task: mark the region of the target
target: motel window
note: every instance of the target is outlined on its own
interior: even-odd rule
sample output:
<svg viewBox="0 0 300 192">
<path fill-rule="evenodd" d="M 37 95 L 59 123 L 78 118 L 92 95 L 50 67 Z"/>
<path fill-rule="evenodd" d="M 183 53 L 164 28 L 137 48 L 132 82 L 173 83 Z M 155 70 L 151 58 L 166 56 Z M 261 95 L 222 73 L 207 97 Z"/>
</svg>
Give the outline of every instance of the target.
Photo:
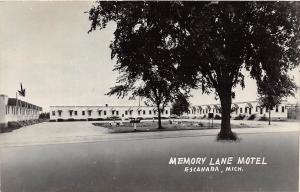
<svg viewBox="0 0 300 192">
<path fill-rule="evenodd" d="M 263 108 L 260 108 L 260 114 L 263 114 Z"/>
<path fill-rule="evenodd" d="M 245 113 L 247 113 L 247 107 L 245 107 Z"/>
<path fill-rule="evenodd" d="M 101 110 L 99 110 L 98 113 L 99 116 L 101 116 Z"/>
<path fill-rule="evenodd" d="M 140 115 L 140 111 L 138 111 L 138 115 Z"/>
<path fill-rule="evenodd" d="M 128 111 L 125 111 L 125 115 L 129 114 L 128 113 Z"/>
<path fill-rule="evenodd" d="M 88 113 L 89 116 L 91 116 L 92 110 L 89 110 Z"/>
<path fill-rule="evenodd" d="M 258 107 L 256 105 L 256 112 L 258 112 Z"/>
<path fill-rule="evenodd" d="M 283 105 L 282 108 L 282 112 L 285 112 L 285 109 Z"/>
<path fill-rule="evenodd" d="M 113 116 L 115 111 L 113 109 L 112 114 Z"/>
<path fill-rule="evenodd" d="M 251 109 L 253 108 L 249 108 L 249 114 L 253 113 L 252 112 Z"/>
<path fill-rule="evenodd" d="M 59 110 L 58 113 L 58 114 L 60 117 L 62 113 L 63 112 Z"/>
<path fill-rule="evenodd" d="M 150 116 L 152 112 L 150 109 L 149 112 Z"/>
<path fill-rule="evenodd" d="M 147 114 L 146 113 L 144 109 L 143 111 L 143 115 Z"/>
<path fill-rule="evenodd" d="M 106 111 L 104 111 L 104 115 L 106 115 Z"/>
<path fill-rule="evenodd" d="M 116 115 L 119 115 L 119 111 L 116 111 Z"/>
<path fill-rule="evenodd" d="M 168 114 L 168 110 L 166 110 L 166 114 Z"/>
<path fill-rule="evenodd" d="M 77 111 L 74 111 L 74 115 L 77 116 Z"/>
<path fill-rule="evenodd" d="M 129 111 L 129 114 L 132 115 L 132 111 Z"/>
<path fill-rule="evenodd" d="M 243 111 L 241 107 L 240 109 L 240 113 L 243 113 Z"/>
<path fill-rule="evenodd" d="M 82 115 L 84 116 L 85 115 L 85 111 L 82 111 Z"/>
<path fill-rule="evenodd" d="M 71 117 L 72 116 L 72 112 L 74 111 L 70 110 L 69 112 Z"/>
<path fill-rule="evenodd" d="M 161 112 L 162 116 L 164 113 L 163 109 Z"/>
<path fill-rule="evenodd" d="M 55 111 L 52 111 L 52 116 L 55 116 Z"/>
<path fill-rule="evenodd" d="M 278 112 L 278 106 L 276 106 L 275 112 Z"/>
</svg>

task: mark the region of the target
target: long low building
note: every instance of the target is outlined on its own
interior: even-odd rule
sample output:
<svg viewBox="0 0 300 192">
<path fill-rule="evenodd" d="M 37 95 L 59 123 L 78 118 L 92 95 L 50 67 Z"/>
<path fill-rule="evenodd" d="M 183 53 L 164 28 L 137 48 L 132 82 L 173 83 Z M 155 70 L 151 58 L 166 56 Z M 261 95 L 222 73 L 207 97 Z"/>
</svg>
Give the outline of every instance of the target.
<svg viewBox="0 0 300 192">
<path fill-rule="evenodd" d="M 150 106 L 112 106 L 107 105 L 103 106 L 50 106 L 50 120 L 54 121 L 67 120 L 102 120 L 114 118 L 126 119 L 133 118 L 139 118 L 146 119 L 153 118 L 157 117 L 157 108 Z M 162 111 L 161 115 L 164 119 L 170 117 L 170 107 L 165 107 L 164 111 Z"/>
<path fill-rule="evenodd" d="M 269 115 L 269 109 L 265 107 L 262 107 L 258 101 L 249 101 L 245 102 L 238 102 L 232 103 L 232 105 L 231 110 L 232 108 L 231 118 L 236 119 L 259 119 L 270 116 Z M 219 104 L 210 104 L 206 105 L 195 105 L 190 107 L 188 112 L 183 114 L 184 117 L 189 118 L 208 118 L 209 114 L 213 114 L 214 119 L 215 118 L 219 118 L 222 116 L 221 111 L 221 105 Z M 296 107 L 296 105 L 287 103 L 288 102 L 284 101 L 272 109 L 271 110 L 271 118 L 274 120 L 283 120 L 288 118 L 289 116 L 289 112 L 293 111 Z"/>
<path fill-rule="evenodd" d="M 1 94 L 3 95 L 0 95 L 0 127 L 7 127 L 8 122 L 31 120 L 38 119 L 40 111 L 42 111 L 42 108 L 38 106 L 32 104 L 15 98 L 10 98 L 6 95 Z"/>
</svg>

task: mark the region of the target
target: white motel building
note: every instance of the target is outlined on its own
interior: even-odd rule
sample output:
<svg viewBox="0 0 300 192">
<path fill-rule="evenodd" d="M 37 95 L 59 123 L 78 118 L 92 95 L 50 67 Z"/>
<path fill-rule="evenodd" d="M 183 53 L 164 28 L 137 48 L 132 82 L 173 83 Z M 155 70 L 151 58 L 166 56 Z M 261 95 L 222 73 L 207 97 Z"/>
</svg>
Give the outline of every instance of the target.
<svg viewBox="0 0 300 192">
<path fill-rule="evenodd" d="M 1 94 L 0 97 L 0 127 L 6 127 L 9 121 L 10 122 L 21 121 L 38 119 L 39 117 L 40 111 L 42 111 L 42 108 L 38 106 L 29 103 L 15 98 L 10 98 L 6 95 Z"/>
<path fill-rule="evenodd" d="M 246 102 L 238 102 L 232 103 L 232 109 L 231 118 L 233 119 L 239 116 L 242 116 L 245 121 L 247 119 L 252 115 L 255 121 L 263 117 L 268 117 L 269 113 L 269 109 L 260 105 L 258 101 L 250 101 Z M 219 104 L 209 104 L 207 105 L 195 105 L 190 107 L 188 112 L 183 114 L 183 117 L 190 118 L 208 118 L 208 113 L 213 113 L 214 117 L 219 116 L 221 116 L 221 105 Z M 296 105 L 287 103 L 285 100 L 284 102 L 283 102 L 272 109 L 271 110 L 271 118 L 274 120 L 285 120 L 289 117 L 289 113 L 294 111 L 296 107 Z"/>
<path fill-rule="evenodd" d="M 150 106 L 110 106 L 106 104 L 105 106 L 50 106 L 50 121 L 71 120 L 103 120 L 113 118 L 127 119 L 132 118 L 151 119 L 157 117 L 157 108 Z M 162 118 L 170 118 L 170 107 L 167 106 L 161 113 Z"/>
<path fill-rule="evenodd" d="M 50 121 L 81 120 L 107 120 L 111 118 L 126 119 L 135 118 L 148 119 L 157 118 L 157 109 L 152 106 L 110 106 L 106 104 L 105 106 L 50 106 Z M 233 119 L 241 115 L 245 121 L 251 116 L 253 116 L 253 120 L 257 120 L 263 117 L 268 117 L 269 113 L 268 109 L 260 106 L 258 101 L 250 101 L 248 102 L 236 102 L 232 104 L 232 111 L 231 115 L 232 119 Z M 208 105 L 195 105 L 190 107 L 188 112 L 182 115 L 183 118 L 196 119 L 201 119 L 208 118 L 208 113 L 213 113 L 214 117 L 218 116 L 221 117 L 221 104 L 210 104 Z M 282 102 L 281 104 L 271 109 L 271 118 L 274 120 L 286 120 L 289 116 L 289 112 L 293 109 L 295 109 L 296 105 L 291 105 L 286 102 Z M 171 118 L 171 110 L 168 105 L 161 114 L 162 118 Z"/>
</svg>

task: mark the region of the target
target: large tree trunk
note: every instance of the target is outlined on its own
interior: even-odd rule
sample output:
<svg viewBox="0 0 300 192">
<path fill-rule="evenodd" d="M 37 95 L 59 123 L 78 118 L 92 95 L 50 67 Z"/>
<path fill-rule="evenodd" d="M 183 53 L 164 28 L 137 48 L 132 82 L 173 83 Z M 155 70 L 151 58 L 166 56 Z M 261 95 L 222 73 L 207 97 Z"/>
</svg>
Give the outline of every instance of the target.
<svg viewBox="0 0 300 192">
<path fill-rule="evenodd" d="M 224 89 L 224 86 L 220 94 L 219 95 L 221 103 L 222 116 L 221 125 L 221 129 L 218 135 L 218 139 L 221 140 L 236 140 L 237 138 L 235 134 L 231 131 L 230 117 L 231 111 L 232 98 L 231 97 L 231 88 Z"/>
<path fill-rule="evenodd" d="M 162 129 L 161 120 L 161 111 L 158 107 L 158 129 Z"/>
<path fill-rule="evenodd" d="M 271 125 L 271 108 L 269 108 L 269 125 Z"/>
</svg>

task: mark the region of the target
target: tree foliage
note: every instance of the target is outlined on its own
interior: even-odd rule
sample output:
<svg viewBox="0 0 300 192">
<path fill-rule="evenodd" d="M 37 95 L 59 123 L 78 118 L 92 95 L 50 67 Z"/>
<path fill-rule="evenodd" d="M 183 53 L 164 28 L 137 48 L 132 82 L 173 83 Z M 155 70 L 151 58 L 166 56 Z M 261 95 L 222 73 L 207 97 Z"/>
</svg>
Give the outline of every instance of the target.
<svg viewBox="0 0 300 192">
<path fill-rule="evenodd" d="M 175 115 L 180 116 L 185 112 L 188 112 L 190 104 L 187 99 L 187 96 L 183 95 L 184 94 L 181 94 L 177 95 L 177 96 L 172 104 L 171 113 Z"/>
</svg>

